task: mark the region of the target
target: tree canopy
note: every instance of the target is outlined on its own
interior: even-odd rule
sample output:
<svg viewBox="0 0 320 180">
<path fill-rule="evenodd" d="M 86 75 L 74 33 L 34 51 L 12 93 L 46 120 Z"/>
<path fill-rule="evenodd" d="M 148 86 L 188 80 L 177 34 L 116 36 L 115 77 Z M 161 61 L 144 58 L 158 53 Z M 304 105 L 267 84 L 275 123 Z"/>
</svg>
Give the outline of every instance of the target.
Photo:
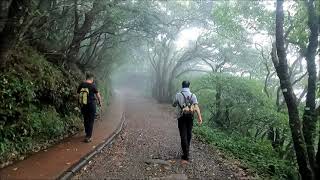
<svg viewBox="0 0 320 180">
<path fill-rule="evenodd" d="M 3 0 L 0 4 L 0 46 L 1 90 L 1 116 L 0 121 L 1 137 L 0 150 L 2 154 L 10 149 L 23 152 L 12 144 L 25 138 L 26 134 L 17 129 L 21 128 L 29 132 L 40 131 L 40 127 L 28 124 L 31 119 L 43 119 L 44 113 L 59 114 L 61 120 L 77 113 L 67 113 L 64 109 L 71 110 L 75 106 L 72 94 L 74 83 L 87 71 L 93 71 L 99 78 L 101 84 L 111 91 L 111 80 L 118 81 L 133 74 L 144 77 L 143 81 L 135 83 L 146 86 L 146 91 L 160 103 L 170 103 L 174 94 L 179 88 L 181 79 L 189 79 L 192 83 L 192 90 L 199 94 L 206 118 L 206 127 L 217 129 L 228 133 L 241 135 L 268 144 L 281 160 L 286 160 L 294 170 L 289 173 L 281 167 L 267 166 L 271 175 L 282 173 L 281 177 L 288 178 L 294 176 L 303 179 L 319 179 L 320 168 L 319 117 L 319 77 L 320 67 L 319 50 L 320 2 L 315 0 L 292 1 L 213 1 L 209 0 L 199 1 L 103 0 Z M 27 116 L 22 116 L 31 108 L 36 112 Z M 43 110 L 41 104 L 48 105 L 47 110 Z M 18 140 L 13 133 L 20 134 Z M 64 92 L 59 90 L 66 86 Z M 71 102 L 66 105 L 61 102 Z"/>
</svg>

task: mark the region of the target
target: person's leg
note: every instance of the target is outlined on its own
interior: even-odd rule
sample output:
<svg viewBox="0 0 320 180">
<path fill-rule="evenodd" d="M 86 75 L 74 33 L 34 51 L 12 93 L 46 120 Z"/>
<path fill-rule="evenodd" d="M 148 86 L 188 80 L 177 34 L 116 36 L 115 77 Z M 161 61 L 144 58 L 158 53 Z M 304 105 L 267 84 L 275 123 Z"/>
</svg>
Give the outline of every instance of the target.
<svg viewBox="0 0 320 180">
<path fill-rule="evenodd" d="M 187 136 L 187 153 L 188 157 L 187 157 L 189 160 L 189 153 L 190 147 L 192 136 L 193 120 L 193 118 L 188 118 L 187 120 L 186 118 L 186 122 Z"/>
<path fill-rule="evenodd" d="M 88 136 L 88 125 L 89 119 L 88 112 L 87 108 L 82 107 L 84 108 L 81 109 L 84 121 L 83 121 L 85 132 L 87 138 Z"/>
<path fill-rule="evenodd" d="M 187 145 L 188 144 L 187 139 L 187 131 L 186 124 L 184 120 L 186 119 L 183 118 L 179 118 L 178 121 L 178 126 L 180 134 L 181 142 L 181 146 L 183 153 L 182 159 L 184 160 L 188 160 L 188 156 Z"/>
<path fill-rule="evenodd" d="M 96 113 L 96 109 L 95 106 L 91 106 L 93 107 L 90 107 L 90 109 L 88 113 L 88 125 L 87 123 L 88 127 L 88 135 L 87 133 L 88 136 L 86 137 L 91 138 L 92 136 L 92 134 L 94 122 Z"/>
</svg>

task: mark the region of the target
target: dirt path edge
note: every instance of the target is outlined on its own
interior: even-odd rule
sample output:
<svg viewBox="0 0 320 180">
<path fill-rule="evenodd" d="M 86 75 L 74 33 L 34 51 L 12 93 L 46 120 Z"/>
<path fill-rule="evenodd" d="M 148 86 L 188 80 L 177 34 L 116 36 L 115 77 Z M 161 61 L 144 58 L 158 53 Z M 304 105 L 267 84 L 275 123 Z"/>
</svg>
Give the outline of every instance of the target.
<svg viewBox="0 0 320 180">
<path fill-rule="evenodd" d="M 99 145 L 93 150 L 84 156 L 76 163 L 72 166 L 60 176 L 56 179 L 63 180 L 67 180 L 69 179 L 77 173 L 83 167 L 87 164 L 89 163 L 89 161 L 99 153 L 100 153 L 103 148 L 108 146 L 112 144 L 112 143 L 121 132 L 122 132 L 125 120 L 125 113 L 123 112 L 121 116 L 121 121 L 115 131 L 109 137 L 104 140 L 104 142 Z"/>
</svg>

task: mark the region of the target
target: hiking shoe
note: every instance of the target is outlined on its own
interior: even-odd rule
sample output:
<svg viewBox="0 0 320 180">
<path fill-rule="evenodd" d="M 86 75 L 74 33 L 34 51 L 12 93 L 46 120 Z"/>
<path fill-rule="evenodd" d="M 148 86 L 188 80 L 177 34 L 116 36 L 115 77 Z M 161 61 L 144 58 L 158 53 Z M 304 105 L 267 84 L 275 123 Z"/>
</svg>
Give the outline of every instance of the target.
<svg viewBox="0 0 320 180">
<path fill-rule="evenodd" d="M 92 141 L 92 138 L 85 138 L 84 142 L 89 143 Z"/>
</svg>

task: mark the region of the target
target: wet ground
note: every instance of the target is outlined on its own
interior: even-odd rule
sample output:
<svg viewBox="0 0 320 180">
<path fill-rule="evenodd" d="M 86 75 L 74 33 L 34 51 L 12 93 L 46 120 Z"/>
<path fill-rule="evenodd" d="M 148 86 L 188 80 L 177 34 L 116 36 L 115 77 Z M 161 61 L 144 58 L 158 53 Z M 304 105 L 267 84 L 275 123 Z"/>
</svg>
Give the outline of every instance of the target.
<svg viewBox="0 0 320 180">
<path fill-rule="evenodd" d="M 112 146 L 107 147 L 79 172 L 72 179 L 249 179 L 244 171 L 236 165 L 227 160 L 217 151 L 213 148 L 193 138 L 191 148 L 191 162 L 187 165 L 181 165 L 180 160 L 181 152 L 179 134 L 177 126 L 177 122 L 174 117 L 174 111 L 169 105 L 159 104 L 154 100 L 134 93 L 127 93 L 125 109 L 126 123 L 125 128 L 122 133 L 115 141 Z"/>
</svg>

